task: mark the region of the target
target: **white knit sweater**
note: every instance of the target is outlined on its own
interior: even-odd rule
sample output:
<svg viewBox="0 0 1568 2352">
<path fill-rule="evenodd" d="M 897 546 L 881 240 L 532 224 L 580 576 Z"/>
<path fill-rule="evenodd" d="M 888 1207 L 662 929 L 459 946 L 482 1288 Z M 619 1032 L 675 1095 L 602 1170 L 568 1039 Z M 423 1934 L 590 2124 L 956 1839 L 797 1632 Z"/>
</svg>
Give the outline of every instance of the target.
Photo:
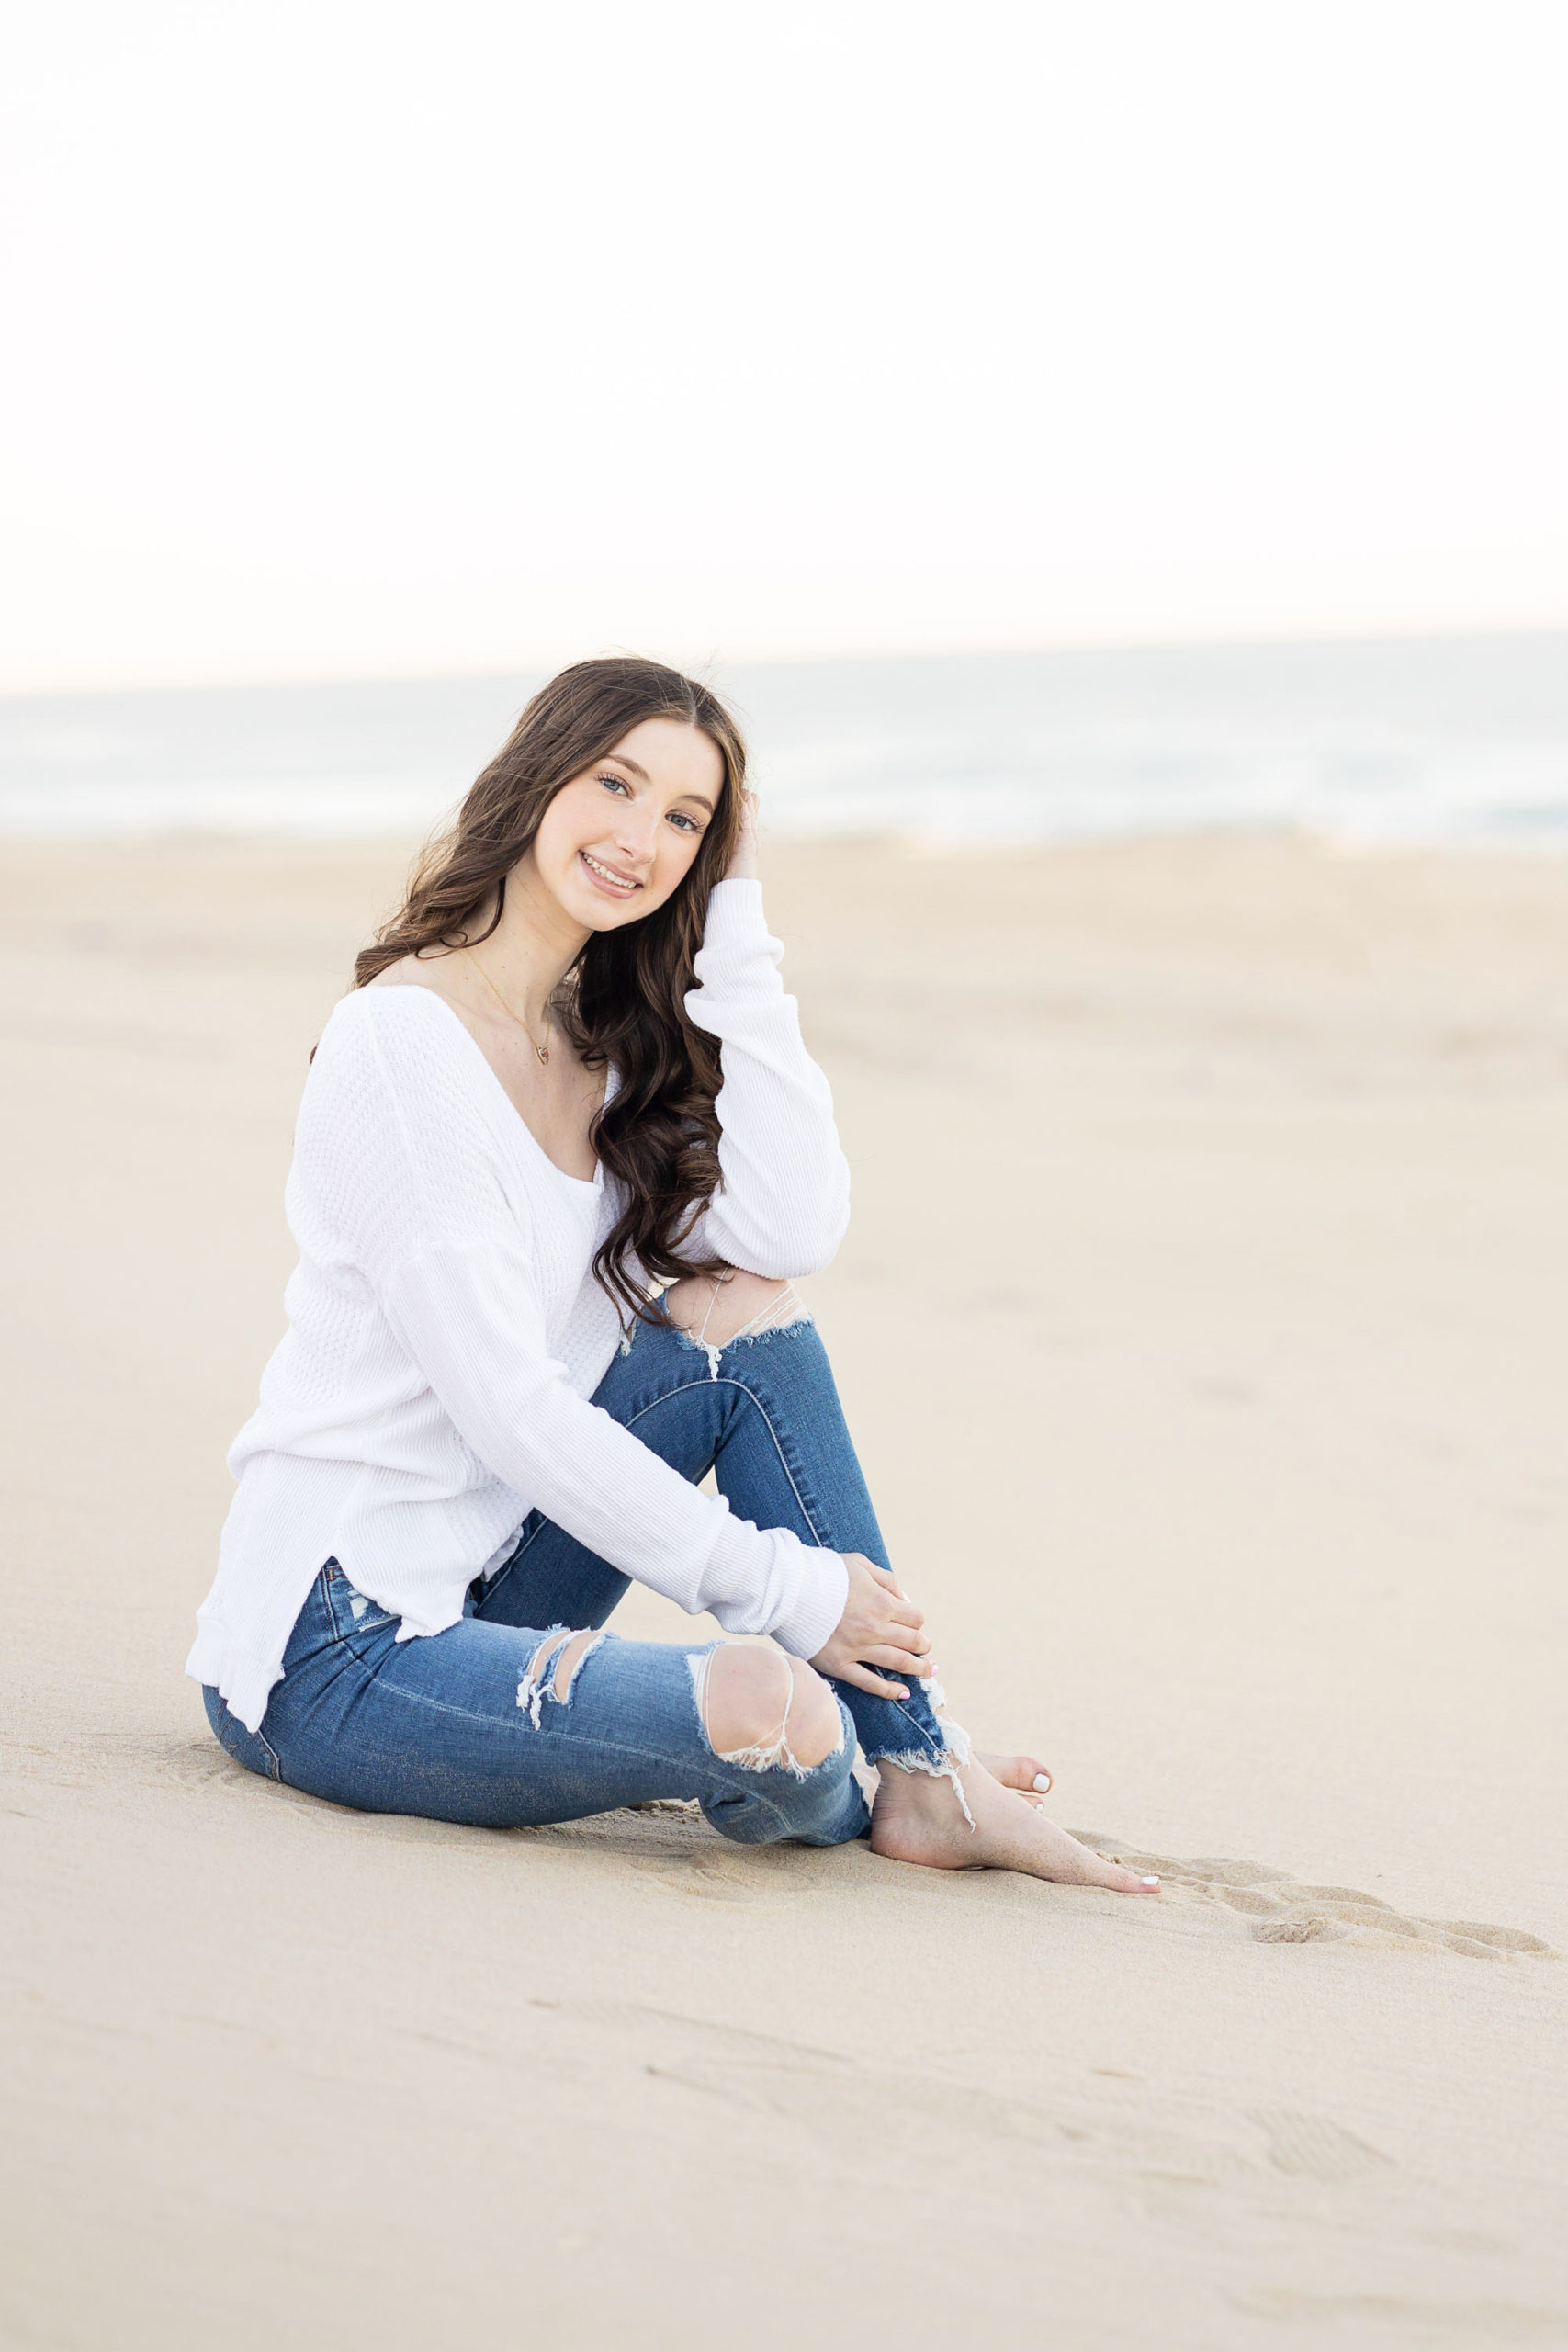
<svg viewBox="0 0 1568 2352">
<path fill-rule="evenodd" d="M 590 1262 L 617 1214 L 614 1182 L 565 1175 L 538 1145 L 458 1015 L 430 989 L 367 987 L 340 1001 L 325 1027 L 303 1095 L 286 1204 L 301 1258 L 285 1294 L 289 1328 L 264 1374 L 260 1405 L 228 1457 L 239 1482 L 186 1672 L 219 1690 L 249 1729 L 258 1727 L 311 1578 L 334 1555 L 355 1586 L 401 1620 L 399 1639 L 436 1634 L 459 1620 L 469 1581 L 504 1558 L 534 1507 L 619 1569 L 735 1632 L 769 1633 L 797 1656 L 814 1656 L 841 1616 L 848 1582 L 840 1556 L 731 1516 L 727 1501 L 702 1493 L 588 1400 L 610 1363 L 621 1329 Z M 687 1012 L 721 1042 L 721 1183 L 690 1246 L 765 1276 L 803 1275 L 828 1262 L 848 1222 L 848 1179 L 825 1079 L 806 1054 L 754 881 L 716 887 Z"/>
</svg>

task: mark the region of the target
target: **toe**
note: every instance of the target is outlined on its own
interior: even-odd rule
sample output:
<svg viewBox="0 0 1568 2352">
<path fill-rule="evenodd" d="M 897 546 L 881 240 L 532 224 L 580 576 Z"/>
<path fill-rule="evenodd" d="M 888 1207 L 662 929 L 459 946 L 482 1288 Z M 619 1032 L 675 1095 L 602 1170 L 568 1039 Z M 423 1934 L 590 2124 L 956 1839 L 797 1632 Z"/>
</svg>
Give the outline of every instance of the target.
<svg viewBox="0 0 1568 2352">
<path fill-rule="evenodd" d="M 1107 1865 L 1107 1877 L 1101 1882 L 1113 1891 L 1134 1894 L 1153 1894 L 1158 1892 L 1160 1883 L 1157 1876 L 1135 1873 L 1119 1865 Z"/>
<path fill-rule="evenodd" d="M 1024 1755 L 994 1756 L 981 1753 L 978 1759 L 996 1780 L 1003 1785 L 1028 1794 L 1043 1794 L 1050 1790 L 1053 1777 L 1047 1766 L 1032 1757 Z"/>
<path fill-rule="evenodd" d="M 1103 1854 L 1074 1838 L 1067 1833 L 1060 1833 L 1083 1882 L 1114 1892 L 1137 1894 L 1158 1893 L 1160 1882 L 1156 1875 L 1138 1872 L 1128 1868 L 1113 1856 Z"/>
</svg>

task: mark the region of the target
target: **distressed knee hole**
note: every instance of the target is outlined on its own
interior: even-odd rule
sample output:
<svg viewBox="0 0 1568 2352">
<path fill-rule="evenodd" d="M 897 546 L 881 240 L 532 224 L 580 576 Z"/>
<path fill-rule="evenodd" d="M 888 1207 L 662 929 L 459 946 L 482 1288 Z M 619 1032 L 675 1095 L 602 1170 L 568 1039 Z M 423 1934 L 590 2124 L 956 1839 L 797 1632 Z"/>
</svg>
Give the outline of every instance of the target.
<svg viewBox="0 0 1568 2352">
<path fill-rule="evenodd" d="M 553 1680 L 553 1690 L 556 1700 L 563 1704 L 569 1702 L 577 1672 L 586 1656 L 604 1637 L 602 1631 L 588 1629 L 573 1635 L 558 1655 Z"/>
<path fill-rule="evenodd" d="M 547 1694 L 562 1706 L 569 1703 L 577 1674 L 588 1652 L 605 1637 L 601 1630 L 592 1628 L 574 1633 L 567 1628 L 555 1628 L 542 1641 L 518 1687 L 516 1704 L 527 1713 L 535 1728 L 540 1727 L 542 1702 Z"/>
<path fill-rule="evenodd" d="M 813 1319 L 809 1309 L 793 1283 L 785 1282 L 778 1290 L 773 1299 L 733 1336 L 738 1339 L 759 1336 Z"/>
<path fill-rule="evenodd" d="M 797 1758 L 808 1769 L 815 1769 L 844 1747 L 844 1727 L 838 1702 L 828 1683 L 802 1660 L 789 1659 L 795 1688 L 790 1724 L 792 1744 Z"/>
<path fill-rule="evenodd" d="M 784 1769 L 801 1778 L 843 1747 L 844 1733 L 837 1702 L 826 1682 L 807 1666 L 776 1650 L 737 1645 L 725 1645 L 691 1660 L 701 1723 L 711 1747 L 720 1760 L 755 1770 Z"/>
<path fill-rule="evenodd" d="M 679 1330 L 705 1351 L 716 1373 L 718 1354 L 735 1340 L 755 1337 L 810 1318 L 808 1310 L 791 1282 L 732 1270 L 711 1276 L 693 1276 L 672 1286 L 665 1295 L 665 1309 Z"/>
</svg>

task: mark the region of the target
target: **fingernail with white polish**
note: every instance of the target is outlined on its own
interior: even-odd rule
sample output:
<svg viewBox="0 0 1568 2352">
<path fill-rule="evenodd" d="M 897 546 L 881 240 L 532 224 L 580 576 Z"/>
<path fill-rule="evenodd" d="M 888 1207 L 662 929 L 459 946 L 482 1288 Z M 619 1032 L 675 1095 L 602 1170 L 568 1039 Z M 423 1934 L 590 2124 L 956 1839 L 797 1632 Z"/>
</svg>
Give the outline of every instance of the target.
<svg viewBox="0 0 1568 2352">
<path fill-rule="evenodd" d="M 1051 1786 L 1051 1781 L 1048 1775 L 1043 1773 L 1034 1776 L 1032 1785 L 1035 1791 L 1043 1792 L 1048 1792 Z"/>
<path fill-rule="evenodd" d="M 1152 1890 L 1157 1888 L 1160 1883 L 1158 1875 L 1143 1877 L 1140 1883 L 1145 1888 Z"/>
</svg>

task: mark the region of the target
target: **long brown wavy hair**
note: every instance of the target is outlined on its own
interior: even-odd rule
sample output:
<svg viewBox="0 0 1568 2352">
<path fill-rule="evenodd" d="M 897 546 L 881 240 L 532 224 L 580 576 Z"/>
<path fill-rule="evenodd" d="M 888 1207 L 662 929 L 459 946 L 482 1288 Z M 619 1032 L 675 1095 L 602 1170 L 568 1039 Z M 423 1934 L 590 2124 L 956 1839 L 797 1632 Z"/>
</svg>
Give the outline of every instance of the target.
<svg viewBox="0 0 1568 2352">
<path fill-rule="evenodd" d="M 450 828 L 425 846 L 411 877 L 403 908 L 355 958 L 355 985 L 362 988 L 400 957 L 481 944 L 502 922 L 508 875 L 531 845 L 550 800 L 642 721 L 659 717 L 690 724 L 709 736 L 723 761 L 725 786 L 690 871 L 666 902 L 639 922 L 591 934 L 551 1007 L 558 1023 L 590 1068 L 615 1067 L 616 1091 L 595 1116 L 589 1139 L 609 1175 L 621 1181 L 626 1205 L 593 1261 L 595 1275 L 617 1306 L 650 1320 L 645 1288 L 631 1268 L 634 1258 L 649 1275 L 671 1282 L 721 1262 L 677 1254 L 718 1180 L 716 1093 L 721 1080 L 717 1041 L 688 1021 L 683 1002 L 704 933 L 710 890 L 728 870 L 744 814 L 746 752 L 737 723 L 711 690 L 672 669 L 636 657 L 603 657 L 577 662 L 534 695 L 504 745 L 471 786 Z"/>
</svg>

